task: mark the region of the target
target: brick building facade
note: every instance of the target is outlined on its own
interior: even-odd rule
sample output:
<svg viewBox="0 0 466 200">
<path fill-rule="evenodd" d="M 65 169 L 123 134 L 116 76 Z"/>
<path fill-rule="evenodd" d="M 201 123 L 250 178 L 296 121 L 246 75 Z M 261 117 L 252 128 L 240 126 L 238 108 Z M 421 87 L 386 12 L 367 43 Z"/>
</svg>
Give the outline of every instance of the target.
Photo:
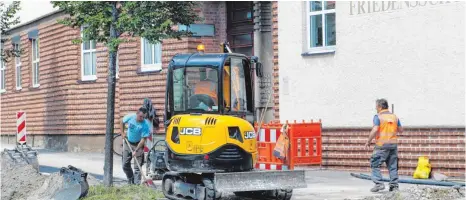
<svg viewBox="0 0 466 200">
<path fill-rule="evenodd" d="M 301 63 L 293 63 L 302 59 L 287 55 L 306 43 L 302 41 L 295 43 L 288 41 L 296 38 L 296 30 L 306 31 L 304 20 L 297 20 L 295 14 L 305 10 L 305 2 L 285 3 L 273 2 L 249 3 L 231 2 L 203 2 L 198 11 L 204 19 L 203 23 L 214 27 L 214 35 L 166 40 L 161 44 L 161 70 L 151 70 L 143 69 L 141 37 L 120 45 L 118 60 L 119 72 L 116 85 L 115 122 L 119 121 L 125 114 L 135 111 L 143 102 L 143 98 L 150 98 L 156 106 L 162 122 L 163 115 L 166 69 L 172 56 L 178 53 L 194 52 L 198 44 L 203 43 L 206 47 L 206 52 L 218 52 L 220 43 L 226 40 L 230 41 L 237 51 L 255 53 L 264 65 L 264 71 L 270 75 L 269 85 L 256 89 L 269 91 L 264 94 L 272 94 L 267 120 L 293 120 L 292 114 L 306 115 L 306 119 L 321 118 L 323 123 L 323 166 L 330 169 L 338 169 L 364 171 L 369 169 L 369 159 L 371 152 L 364 149 L 363 146 L 370 129 L 362 127 L 341 127 L 330 124 L 336 119 L 295 109 L 301 102 L 303 108 L 321 105 L 328 106 L 341 93 L 333 91 L 328 103 L 316 102 L 317 95 L 311 95 L 307 101 L 304 93 L 316 94 L 312 91 L 298 92 L 303 98 L 299 101 L 290 101 L 290 82 L 299 81 L 306 87 L 325 83 L 311 83 L 307 76 L 291 80 L 287 77 L 294 67 L 300 68 L 295 71 L 304 74 L 301 70 L 311 70 L 311 67 L 304 69 Z M 82 80 L 82 47 L 71 43 L 72 39 L 79 37 L 81 31 L 58 24 L 56 20 L 64 16 L 62 12 L 56 12 L 10 30 L 13 36 L 20 35 L 19 44 L 26 51 L 21 57 L 21 90 L 16 89 L 16 71 L 15 60 L 9 61 L 4 69 L 6 88 L 0 95 L 1 113 L 0 131 L 2 136 L 15 134 L 16 122 L 15 113 L 20 110 L 27 111 L 27 129 L 30 145 L 74 151 L 103 151 L 105 129 L 108 56 L 106 49 L 102 44 L 96 44 L 96 80 Z M 444 127 L 440 126 L 432 127 L 408 126 L 400 137 L 400 173 L 405 174 L 412 174 L 419 155 L 427 155 L 432 159 L 433 170 L 456 176 L 464 174 L 465 170 L 464 126 Z M 32 87 L 32 43 L 29 33 L 35 29 L 38 33 L 40 58 L 39 87 Z M 304 55 L 302 61 L 314 60 L 311 65 L 326 63 L 333 64 L 328 55 Z M 245 18 L 236 22 L 231 20 L 235 13 Z M 246 39 L 235 46 L 235 36 Z M 257 107 L 264 109 L 264 104 L 256 102 Z M 231 26 L 236 23 L 248 30 Z M 115 126 L 115 132 L 119 132 L 119 126 Z M 261 94 L 266 101 L 269 96 Z M 333 117 L 342 113 L 331 113 Z M 288 18 L 296 21 L 288 23 Z M 340 118 L 338 123 L 346 121 Z M 159 133 L 164 132 L 161 126 Z M 339 36 L 337 43 L 342 41 Z"/>
<path fill-rule="evenodd" d="M 322 119 L 323 166 L 330 169 L 339 169 L 361 171 L 369 170 L 372 151 L 364 149 L 372 124 L 372 120 L 375 114 L 375 100 L 379 98 L 387 98 L 390 108 L 400 119 L 405 131 L 399 135 L 399 161 L 400 173 L 410 176 L 414 172 L 419 156 L 429 156 L 432 166 L 432 171 L 454 176 L 463 176 L 465 172 L 465 98 L 464 94 L 465 60 L 465 32 L 464 2 L 432 1 L 304 1 L 284 2 L 279 0 L 278 5 L 277 61 L 279 68 L 278 84 L 279 89 L 277 94 L 280 120 Z"/>
<path fill-rule="evenodd" d="M 35 145 L 74 151 L 103 149 L 103 137 L 105 133 L 108 57 L 106 46 L 99 43 L 89 51 L 83 51 L 84 45 L 72 44 L 72 39 L 80 37 L 80 30 L 71 28 L 60 24 L 56 21 L 66 15 L 58 11 L 21 25 L 10 30 L 11 40 L 6 46 L 12 46 L 17 43 L 24 52 L 20 57 L 20 88 L 16 84 L 17 77 L 16 62 L 14 58 L 5 64 L 5 86 L 0 95 L 1 113 L 1 136 L 12 135 L 16 134 L 16 112 L 22 110 L 27 112 L 27 130 L 29 143 Z M 174 39 L 168 39 L 163 41 L 158 57 L 162 62 L 148 67 L 141 63 L 146 61 L 141 59 L 144 43 L 141 38 L 126 38 L 133 39 L 120 45 L 118 55 L 118 66 L 115 101 L 115 134 L 120 132 L 119 122 L 125 114 L 136 111 L 143 103 L 144 98 L 150 98 L 156 107 L 161 121 L 163 121 L 166 71 L 170 59 L 177 53 L 195 52 L 198 44 L 204 44 L 207 52 L 219 52 L 221 43 L 227 40 L 227 5 L 233 8 L 229 11 L 231 16 L 237 10 L 247 10 L 244 14 L 247 22 L 252 25 L 252 2 L 240 3 L 244 8 L 239 9 L 233 3 L 219 2 L 202 2 L 197 10 L 203 20 L 200 24 L 214 29 L 212 35 L 184 38 L 180 40 Z M 31 69 L 32 61 L 32 43 L 35 39 L 39 41 L 39 84 L 34 85 L 32 79 L 34 73 Z M 86 52 L 91 52 L 90 57 L 95 54 L 95 68 L 88 68 L 95 71 L 91 76 L 85 75 L 82 63 Z M 163 134 L 164 129 L 162 124 L 158 132 Z M 253 31 L 252 27 L 248 30 L 244 30 L 251 35 Z M 31 37 L 32 32 L 36 33 L 35 38 Z M 228 35 L 233 40 L 235 36 Z M 94 149 L 97 144 L 99 149 Z M 252 37 L 250 42 L 252 47 Z"/>
</svg>

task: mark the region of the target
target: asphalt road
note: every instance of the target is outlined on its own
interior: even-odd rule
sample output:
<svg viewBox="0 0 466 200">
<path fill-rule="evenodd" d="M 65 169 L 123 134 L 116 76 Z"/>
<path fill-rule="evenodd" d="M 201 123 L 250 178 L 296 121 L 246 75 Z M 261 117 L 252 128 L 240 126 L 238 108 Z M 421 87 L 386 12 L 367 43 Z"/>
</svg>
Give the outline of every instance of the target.
<svg viewBox="0 0 466 200">
<path fill-rule="evenodd" d="M 374 184 L 370 181 L 359 179 L 350 176 L 349 172 L 340 171 L 318 170 L 309 170 L 305 172 L 306 178 L 307 188 L 293 190 L 293 199 L 298 200 L 309 200 L 313 199 L 320 200 L 360 199 L 366 196 L 375 195 L 369 191 Z M 83 153 L 61 152 L 55 152 L 39 149 L 39 156 L 40 171 L 43 173 L 51 173 L 58 172 L 61 167 L 65 167 L 71 165 L 81 169 L 98 179 L 102 181 L 103 177 L 104 155 L 100 153 Z M 122 170 L 121 157 L 115 156 L 113 172 L 116 184 L 124 184 L 125 176 Z M 234 200 L 241 199 L 231 195 L 226 195 L 225 200 Z M 14 147 L 11 145 L 2 145 L 1 149 Z M 156 186 L 162 183 L 159 181 L 155 181 Z M 403 184 L 399 187 L 403 190 Z"/>
</svg>

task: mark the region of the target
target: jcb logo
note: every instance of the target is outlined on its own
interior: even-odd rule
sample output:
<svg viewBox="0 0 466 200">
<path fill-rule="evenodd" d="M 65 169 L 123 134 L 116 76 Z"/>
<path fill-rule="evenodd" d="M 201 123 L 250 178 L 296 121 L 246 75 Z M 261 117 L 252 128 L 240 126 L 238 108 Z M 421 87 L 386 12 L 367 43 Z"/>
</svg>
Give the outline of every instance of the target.
<svg viewBox="0 0 466 200">
<path fill-rule="evenodd" d="M 201 135 L 201 128 L 182 128 L 180 134 L 181 135 Z"/>
<path fill-rule="evenodd" d="M 254 131 L 248 131 L 250 132 L 245 132 L 245 137 L 244 135 L 245 139 L 255 139 L 256 137 L 256 135 Z"/>
</svg>

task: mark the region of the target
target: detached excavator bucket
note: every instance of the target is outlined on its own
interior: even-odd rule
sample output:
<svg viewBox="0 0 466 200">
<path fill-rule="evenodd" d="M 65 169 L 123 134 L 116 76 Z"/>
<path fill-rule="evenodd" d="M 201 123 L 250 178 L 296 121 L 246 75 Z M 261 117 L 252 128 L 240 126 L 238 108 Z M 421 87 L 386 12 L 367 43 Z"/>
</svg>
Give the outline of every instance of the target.
<svg viewBox="0 0 466 200">
<path fill-rule="evenodd" d="M 39 153 L 30 147 L 26 145 L 17 145 L 15 149 L 9 150 L 11 149 L 6 149 L 4 150 L 11 158 L 16 164 L 21 165 L 25 164 L 32 165 L 34 169 L 38 172 L 39 172 L 39 164 L 37 154 Z"/>
<path fill-rule="evenodd" d="M 305 179 L 305 174 L 304 170 L 294 170 L 290 171 L 256 171 L 244 172 L 222 173 L 215 173 L 215 187 L 218 191 L 225 192 L 257 191 L 270 190 L 281 189 L 285 189 L 306 188 L 307 186 Z"/>
</svg>

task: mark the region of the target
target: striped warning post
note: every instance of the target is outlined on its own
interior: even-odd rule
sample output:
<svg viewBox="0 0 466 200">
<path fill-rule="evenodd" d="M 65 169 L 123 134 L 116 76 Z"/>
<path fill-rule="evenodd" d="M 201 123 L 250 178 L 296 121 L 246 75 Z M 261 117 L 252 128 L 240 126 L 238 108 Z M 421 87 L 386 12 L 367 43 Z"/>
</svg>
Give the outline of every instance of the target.
<svg viewBox="0 0 466 200">
<path fill-rule="evenodd" d="M 148 138 L 145 143 L 144 148 L 144 152 L 149 152 L 151 147 L 152 147 L 153 143 L 153 135 L 151 132 Z"/>
<path fill-rule="evenodd" d="M 17 143 L 22 144 L 26 144 L 26 114 L 24 111 L 20 111 L 18 112 L 17 113 Z"/>
</svg>

